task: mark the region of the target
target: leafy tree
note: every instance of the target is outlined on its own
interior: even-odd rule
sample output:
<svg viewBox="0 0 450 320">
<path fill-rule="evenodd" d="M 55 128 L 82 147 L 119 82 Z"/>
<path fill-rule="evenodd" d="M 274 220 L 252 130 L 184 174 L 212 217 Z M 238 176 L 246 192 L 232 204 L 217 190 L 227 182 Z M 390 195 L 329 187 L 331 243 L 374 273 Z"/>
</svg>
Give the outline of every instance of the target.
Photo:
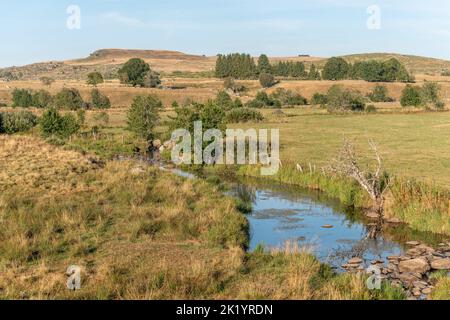
<svg viewBox="0 0 450 320">
<path fill-rule="evenodd" d="M 161 101 L 157 98 L 151 95 L 146 96 L 138 96 L 134 98 L 133 102 L 129 111 L 127 115 L 127 122 L 129 130 L 130 130 L 140 137 L 149 140 L 153 139 L 153 130 L 157 123 L 159 119 L 159 112 L 163 106 Z"/>
<path fill-rule="evenodd" d="M 45 77 L 41 77 L 40 80 L 42 83 L 43 84 L 50 87 L 55 81 L 56 80 L 50 77 L 44 76 Z"/>
<path fill-rule="evenodd" d="M 382 85 L 377 85 L 369 95 L 368 94 L 369 99 L 373 102 L 391 102 L 394 100 L 393 99 L 389 97 L 387 87 Z"/>
<path fill-rule="evenodd" d="M 32 105 L 37 108 L 45 108 L 51 106 L 53 103 L 53 98 L 49 92 L 45 90 L 40 90 L 36 92 L 35 92 L 32 97 Z"/>
<path fill-rule="evenodd" d="M 334 85 L 328 90 L 327 97 L 327 104 L 329 112 L 343 111 L 364 111 L 365 107 L 365 101 L 363 96 L 357 91 L 345 89 L 340 85 Z"/>
<path fill-rule="evenodd" d="M 104 79 L 102 74 L 99 72 L 92 72 L 90 73 L 89 73 L 87 77 L 88 77 L 87 84 L 95 87 L 99 84 L 104 83 Z"/>
<path fill-rule="evenodd" d="M 66 108 L 72 110 L 77 110 L 83 107 L 84 103 L 84 102 L 78 90 L 73 88 L 69 89 L 70 88 L 63 88 L 56 96 L 54 100 L 55 105 L 56 107 L 61 109 Z"/>
<path fill-rule="evenodd" d="M 94 89 L 91 92 L 92 107 L 99 109 L 108 109 L 111 107 L 111 103 L 108 97 L 100 92 L 98 89 Z"/>
<path fill-rule="evenodd" d="M 149 88 L 156 88 L 160 86 L 161 84 L 160 74 L 154 71 L 149 71 L 146 75 L 144 79 L 144 87 Z"/>
<path fill-rule="evenodd" d="M 249 101 L 246 105 L 246 107 L 253 108 L 281 108 L 282 105 L 280 101 L 276 99 L 271 96 L 269 97 L 266 92 L 262 91 L 258 92 L 254 100 Z"/>
<path fill-rule="evenodd" d="M 216 104 L 220 107 L 225 110 L 229 110 L 234 108 L 234 103 L 231 97 L 228 93 L 224 91 L 220 91 L 217 95 L 215 101 Z"/>
<path fill-rule="evenodd" d="M 336 57 L 331 57 L 327 62 L 323 70 L 322 74 L 322 78 L 326 80 L 341 80 L 345 79 L 348 75 L 349 70 L 349 66 L 347 62 L 342 58 Z"/>
<path fill-rule="evenodd" d="M 401 105 L 404 107 L 411 106 L 418 107 L 422 104 L 422 100 L 421 89 L 422 88 L 414 86 L 408 85 L 403 89 L 401 99 Z"/>
<path fill-rule="evenodd" d="M 265 73 L 270 74 L 272 74 L 272 67 L 268 58 L 267 55 L 263 54 L 259 57 L 258 62 L 258 72 L 261 74 Z"/>
<path fill-rule="evenodd" d="M 428 82 L 428 81 L 424 83 L 424 84 L 421 91 L 422 97 L 422 102 L 429 108 L 443 109 L 445 105 L 443 101 L 441 100 L 440 95 L 441 88 L 439 84 L 436 82 Z"/>
<path fill-rule="evenodd" d="M 269 88 L 275 85 L 276 83 L 275 77 L 271 74 L 266 73 L 262 73 L 261 75 L 260 73 L 259 79 L 260 83 L 263 88 Z"/>
<path fill-rule="evenodd" d="M 80 129 L 80 125 L 77 118 L 73 115 L 73 114 L 69 113 L 62 117 L 61 129 L 59 132 L 59 136 L 63 138 L 67 138 L 73 135 L 79 131 Z"/>
<path fill-rule="evenodd" d="M 150 66 L 143 60 L 139 58 L 132 58 L 124 64 L 124 65 L 118 72 L 120 81 L 125 84 L 129 84 L 135 87 L 140 85 L 141 87 L 145 86 L 145 78 L 150 70 Z"/>
<path fill-rule="evenodd" d="M 27 108 L 31 106 L 33 102 L 31 91 L 26 89 L 14 89 L 12 93 L 13 103 L 13 107 L 18 107 Z"/>
<path fill-rule="evenodd" d="M 310 68 L 310 70 L 308 76 L 308 80 L 321 80 L 321 76 L 319 71 L 317 70 L 315 65 L 313 63 Z"/>
<path fill-rule="evenodd" d="M 61 138 L 65 138 L 69 137 L 79 131 L 80 127 L 80 124 L 76 117 L 71 114 L 69 114 L 62 116 L 59 113 L 56 108 L 52 107 L 45 111 L 40 121 L 40 126 L 43 137 L 57 136 Z"/>
</svg>

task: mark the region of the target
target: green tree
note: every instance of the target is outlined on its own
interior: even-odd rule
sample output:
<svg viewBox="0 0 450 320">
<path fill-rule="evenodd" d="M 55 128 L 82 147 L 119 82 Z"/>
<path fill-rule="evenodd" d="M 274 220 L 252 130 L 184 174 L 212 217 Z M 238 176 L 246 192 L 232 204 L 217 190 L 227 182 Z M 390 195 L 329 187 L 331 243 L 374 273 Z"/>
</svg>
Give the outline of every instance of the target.
<svg viewBox="0 0 450 320">
<path fill-rule="evenodd" d="M 14 89 L 12 93 L 13 103 L 13 107 L 18 107 L 27 108 L 31 106 L 33 102 L 31 91 L 26 89 Z"/>
<path fill-rule="evenodd" d="M 52 107 L 47 110 L 44 113 L 41 118 L 40 122 L 40 126 L 42 134 L 45 137 L 53 136 L 54 135 L 58 135 L 62 128 L 62 118 L 58 111 L 54 108 Z"/>
<path fill-rule="evenodd" d="M 215 101 L 216 104 L 220 107 L 225 110 L 229 110 L 233 108 L 234 108 L 234 103 L 231 97 L 228 93 L 224 91 L 220 91 L 217 95 Z"/>
<path fill-rule="evenodd" d="M 343 111 L 364 111 L 366 103 L 364 97 L 357 91 L 353 90 L 345 89 L 340 85 L 334 85 L 328 90 L 327 97 L 327 104 L 329 112 Z"/>
<path fill-rule="evenodd" d="M 108 109 L 111 107 L 111 103 L 109 98 L 105 95 L 101 93 L 98 89 L 93 89 L 91 92 L 91 99 L 93 107 L 99 109 Z"/>
<path fill-rule="evenodd" d="M 0 126 L 2 127 L 2 131 L 8 134 L 12 134 L 20 132 L 24 132 L 29 130 L 37 125 L 38 121 L 37 117 L 29 111 L 22 111 L 16 112 L 4 113 L 1 120 L 2 124 Z"/>
<path fill-rule="evenodd" d="M 141 87 L 145 86 L 145 78 L 149 71 L 151 70 L 149 65 L 143 60 L 139 58 L 132 58 L 124 64 L 124 65 L 118 72 L 120 81 L 125 84 L 129 84 L 135 87 L 140 85 Z"/>
<path fill-rule="evenodd" d="M 402 92 L 401 101 L 400 101 L 402 106 L 405 107 L 411 106 L 418 107 L 423 104 L 421 92 L 421 88 L 419 87 L 414 86 L 410 85 L 407 85 L 403 90 Z"/>
<path fill-rule="evenodd" d="M 322 78 L 326 80 L 341 80 L 345 79 L 348 75 L 349 71 L 349 65 L 343 58 L 335 57 L 331 57 L 327 62 L 323 70 L 322 74 Z"/>
<path fill-rule="evenodd" d="M 127 122 L 129 130 L 130 130 L 140 137 L 149 140 L 153 139 L 153 130 L 157 123 L 159 119 L 159 112 L 163 106 L 161 101 L 157 98 L 151 95 L 146 96 L 138 96 L 134 98 L 133 102 L 129 111 L 127 115 Z"/>
<path fill-rule="evenodd" d="M 260 83 L 263 88 L 269 88 L 275 85 L 276 83 L 275 77 L 271 74 L 266 73 L 262 73 L 259 77 L 259 79 Z"/>
<path fill-rule="evenodd" d="M 63 88 L 55 97 L 54 102 L 56 107 L 61 109 L 66 108 L 72 110 L 77 110 L 83 107 L 84 103 L 80 93 L 77 89 L 71 88 L 72 89 L 67 88 Z"/>
<path fill-rule="evenodd" d="M 46 108 L 52 105 L 53 103 L 53 98 L 49 92 L 45 90 L 40 90 L 36 92 L 35 92 L 32 97 L 32 105 L 37 108 Z"/>
<path fill-rule="evenodd" d="M 102 74 L 99 72 L 92 72 L 90 73 L 89 73 L 87 77 L 88 77 L 87 84 L 95 87 L 99 84 L 104 83 L 104 79 Z"/>
<path fill-rule="evenodd" d="M 310 68 L 310 70 L 308 76 L 308 80 L 321 80 L 321 76 L 319 71 L 316 68 L 315 64 L 312 64 Z"/>
<path fill-rule="evenodd" d="M 270 74 L 272 74 L 272 67 L 268 58 L 267 55 L 263 54 L 259 56 L 258 63 L 258 72 L 261 74 L 265 73 Z"/>
<path fill-rule="evenodd" d="M 444 103 L 441 99 L 440 96 L 441 86 L 436 82 L 428 82 L 428 81 L 424 83 L 424 84 L 421 91 L 422 98 L 422 102 L 429 108 L 433 108 L 440 109 L 444 108 L 445 104 Z"/>
<path fill-rule="evenodd" d="M 377 85 L 369 95 L 368 94 L 369 99 L 373 102 L 391 102 L 394 100 L 393 99 L 389 97 L 387 87 L 382 85 Z"/>
</svg>

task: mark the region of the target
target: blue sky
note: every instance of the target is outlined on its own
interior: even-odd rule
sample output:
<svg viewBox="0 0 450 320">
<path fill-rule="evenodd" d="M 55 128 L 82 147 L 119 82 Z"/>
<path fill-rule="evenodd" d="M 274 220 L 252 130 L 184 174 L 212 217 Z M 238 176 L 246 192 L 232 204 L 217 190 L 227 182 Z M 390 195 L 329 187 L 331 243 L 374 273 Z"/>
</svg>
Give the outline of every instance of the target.
<svg viewBox="0 0 450 320">
<path fill-rule="evenodd" d="M 247 52 L 256 55 L 263 53 L 280 56 L 307 54 L 325 56 L 369 52 L 396 52 L 450 59 L 450 1 L 442 0 L 282 0 L 272 1 L 250 0 L 174 0 L 170 1 L 140 0 L 15 0 L 0 0 L 0 66 L 21 65 L 34 62 L 84 57 L 96 49 L 105 48 L 160 49 L 176 50 L 188 53 L 214 55 L 218 53 Z M 73 4 L 81 8 L 81 30 L 69 30 L 66 26 L 68 6 Z M 367 28 L 368 13 L 367 8 L 371 5 L 378 5 L 381 11 L 381 30 L 371 30 Z"/>
</svg>

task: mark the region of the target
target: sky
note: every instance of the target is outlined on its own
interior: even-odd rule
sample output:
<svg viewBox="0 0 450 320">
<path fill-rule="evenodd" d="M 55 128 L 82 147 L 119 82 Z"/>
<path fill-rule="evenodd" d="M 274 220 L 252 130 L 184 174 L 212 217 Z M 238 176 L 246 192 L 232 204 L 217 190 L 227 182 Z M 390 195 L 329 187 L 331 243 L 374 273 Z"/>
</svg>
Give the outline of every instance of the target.
<svg viewBox="0 0 450 320">
<path fill-rule="evenodd" d="M 165 1 L 157 0 L 0 0 L 0 67 L 54 60 L 61 60 L 85 57 L 95 50 L 105 48 L 150 49 L 174 50 L 194 54 L 215 55 L 219 53 L 246 52 L 256 56 L 263 53 L 273 56 L 291 56 L 302 54 L 324 57 L 355 53 L 382 52 L 392 52 L 450 59 L 450 0 L 312 0 L 177 0 Z"/>
</svg>

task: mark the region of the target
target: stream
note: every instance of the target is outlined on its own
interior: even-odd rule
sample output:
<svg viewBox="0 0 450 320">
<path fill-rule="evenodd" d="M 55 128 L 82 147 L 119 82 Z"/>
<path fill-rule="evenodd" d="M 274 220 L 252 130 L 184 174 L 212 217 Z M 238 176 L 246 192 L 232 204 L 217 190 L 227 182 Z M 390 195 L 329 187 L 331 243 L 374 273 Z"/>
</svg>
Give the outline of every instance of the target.
<svg viewBox="0 0 450 320">
<path fill-rule="evenodd" d="M 378 260 L 387 261 L 387 257 L 404 255 L 407 248 L 406 241 L 415 240 L 433 246 L 449 238 L 430 233 L 414 231 L 405 225 L 385 226 L 381 234 L 375 240 L 367 237 L 370 227 L 370 221 L 366 219 L 362 213 L 345 207 L 338 200 L 329 198 L 319 191 L 312 191 L 259 179 L 240 179 L 231 183 L 227 195 L 235 197 L 244 202 L 252 205 L 252 212 L 246 216 L 250 224 L 250 232 L 251 238 L 249 251 L 253 251 L 258 245 L 262 245 L 267 249 L 284 249 L 287 242 L 316 256 L 320 261 L 329 265 L 338 272 L 344 271 L 341 266 L 354 257 L 362 258 L 369 266 L 371 261 Z M 175 174 L 194 179 L 194 175 L 178 170 L 170 170 Z"/>
</svg>

